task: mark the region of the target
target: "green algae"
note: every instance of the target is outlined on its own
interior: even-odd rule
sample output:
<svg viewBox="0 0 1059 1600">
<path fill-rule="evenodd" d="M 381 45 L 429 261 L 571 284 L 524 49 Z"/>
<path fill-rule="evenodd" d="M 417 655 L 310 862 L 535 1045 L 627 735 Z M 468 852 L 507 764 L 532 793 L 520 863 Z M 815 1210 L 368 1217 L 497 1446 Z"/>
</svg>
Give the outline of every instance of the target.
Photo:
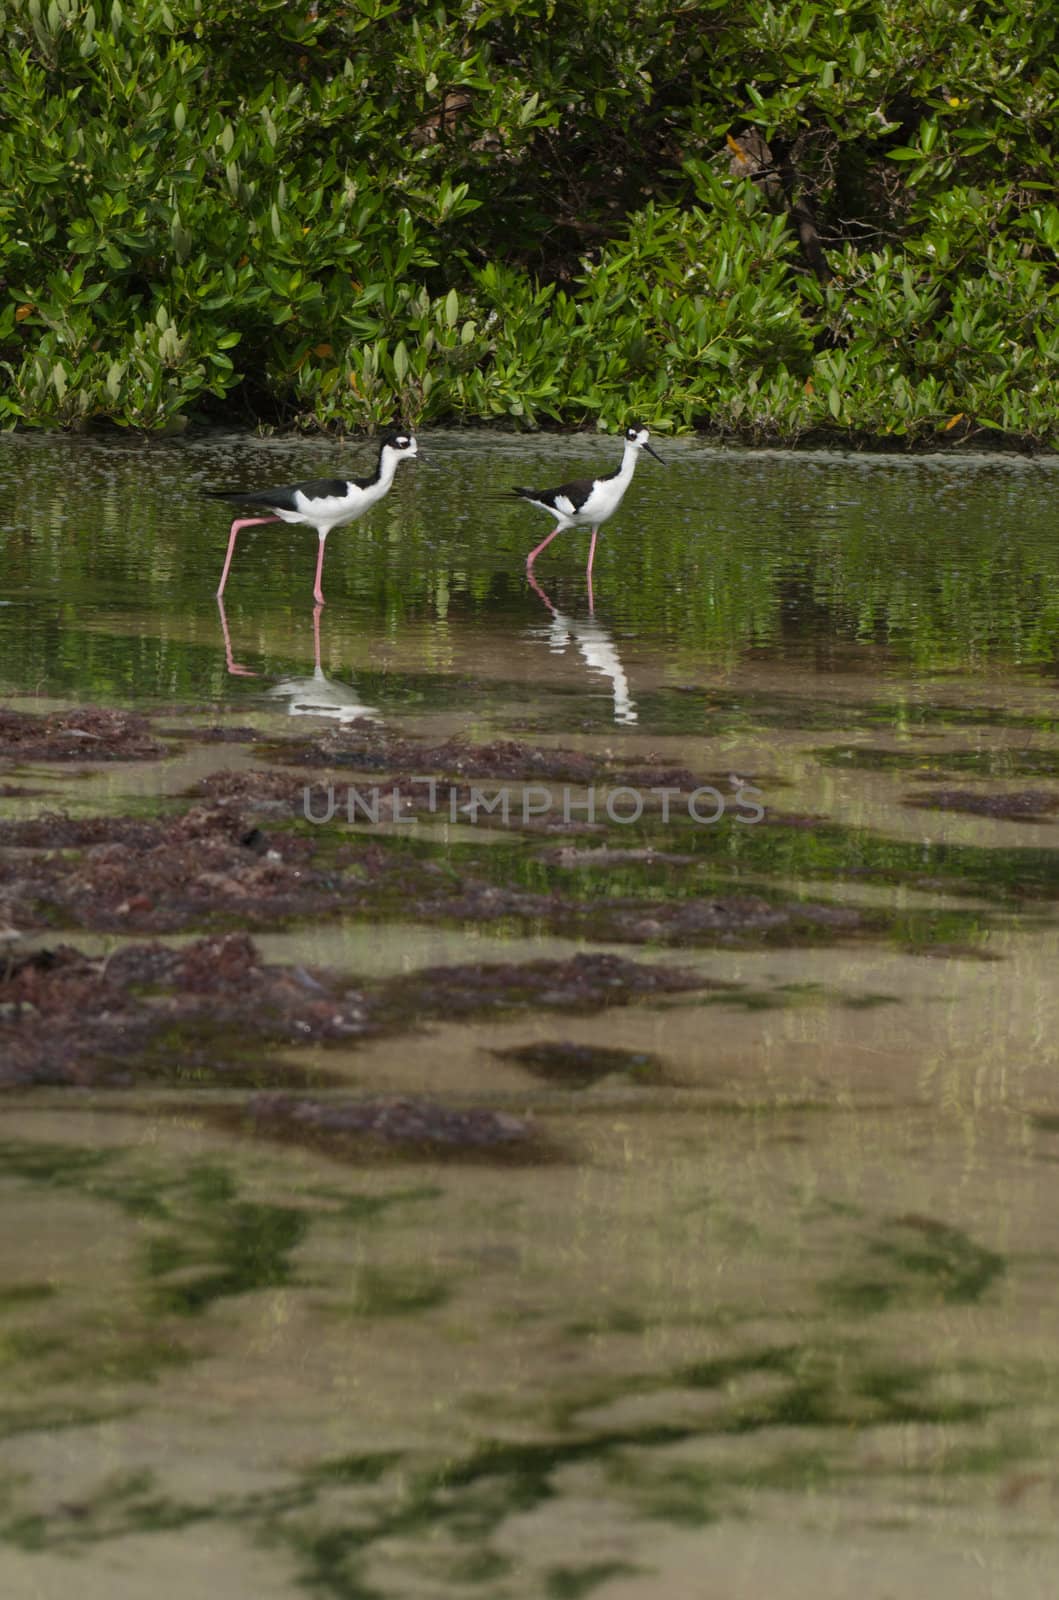
<svg viewBox="0 0 1059 1600">
<path fill-rule="evenodd" d="M 1010 779 L 1025 777 L 1059 777 L 1059 751 L 1050 749 L 1001 747 L 989 749 L 960 749 L 936 751 L 895 750 L 865 745 L 838 745 L 813 749 L 811 756 L 823 766 L 869 771 L 891 771 L 935 777 L 948 774 Z"/>
<path fill-rule="evenodd" d="M 871 830 L 821 821 L 807 829 L 768 823 L 753 827 L 629 829 L 622 843 L 693 855 L 695 864 L 676 866 L 652 861 L 565 865 L 527 848 L 525 841 L 501 842 L 487 849 L 461 841 L 442 846 L 399 840 L 388 847 L 422 856 L 443 853 L 448 872 L 473 873 L 499 891 L 516 891 L 539 897 L 531 911 L 520 912 L 516 898 L 495 931 L 562 933 L 577 930 L 601 941 L 628 942 L 627 918 L 650 920 L 662 908 L 678 908 L 692 902 L 751 895 L 768 909 L 789 914 L 783 927 L 757 926 L 751 910 L 736 925 L 740 940 L 752 944 L 817 944 L 848 935 L 887 937 L 912 946 L 972 942 L 985 936 L 993 923 L 986 910 L 914 908 L 891 914 L 875 907 L 852 914 L 853 928 L 828 921 L 829 910 L 850 912 L 848 899 L 833 908 L 785 888 L 792 879 L 891 885 L 992 901 L 998 908 L 1059 900 L 1059 851 L 1019 846 L 990 847 L 892 839 Z M 722 929 L 659 935 L 659 941 L 705 945 L 727 941 L 732 929 Z M 408 918 L 409 902 L 392 893 L 372 901 L 378 914 Z M 461 924 L 469 920 L 441 904 L 430 920 Z M 818 903 L 824 911 L 814 923 Z"/>
<path fill-rule="evenodd" d="M 578 1044 L 561 1041 L 539 1041 L 534 1043 L 492 1050 L 492 1054 L 499 1059 L 510 1061 L 543 1080 L 574 1089 L 586 1088 L 608 1076 L 618 1075 L 638 1084 L 661 1084 L 666 1080 L 666 1074 L 658 1057 L 648 1052 L 639 1052 L 621 1048 Z"/>
<path fill-rule="evenodd" d="M 328 1202 L 324 1216 L 346 1223 L 371 1223 L 408 1204 L 434 1203 L 441 1198 L 444 1192 L 438 1185 L 425 1183 L 380 1194 L 359 1193 L 354 1195 L 333 1186 L 314 1186 L 306 1191 L 306 1198 Z M 414 1225 L 415 1217 L 408 1220 Z"/>
<path fill-rule="evenodd" d="M 768 730 L 843 734 L 851 730 L 909 732 L 957 727 L 1008 728 L 1047 733 L 1059 732 L 1059 718 L 1048 714 L 1023 714 L 992 705 L 898 699 L 827 701 L 793 692 L 751 690 L 735 693 L 703 685 L 640 690 L 635 695 L 640 727 L 652 736 L 681 735 L 710 738 Z M 502 721 L 505 730 L 518 735 L 578 733 L 599 728 L 598 703 L 572 692 L 566 699 L 538 685 L 536 691 L 546 697 L 546 710 L 530 716 L 509 716 Z"/>
<path fill-rule="evenodd" d="M 786 1451 L 773 1460 L 748 1469 L 692 1462 L 662 1466 L 627 1463 L 622 1475 L 629 1490 L 635 1491 L 636 1501 L 645 1515 L 678 1527 L 699 1528 L 715 1523 L 727 1514 L 737 1514 L 742 1500 L 749 1493 L 770 1490 L 801 1494 L 822 1489 L 841 1475 L 834 1460 L 820 1450 Z"/>
<path fill-rule="evenodd" d="M 46 1335 L 36 1330 L 25 1329 L 0 1331 L 0 1375 L 10 1376 L 11 1369 L 28 1364 L 37 1364 L 50 1361 L 56 1352 L 64 1351 L 69 1348 L 69 1340 L 55 1335 Z"/>
<path fill-rule="evenodd" d="M 144 1170 L 127 1149 L 116 1147 L 107 1149 L 91 1148 L 78 1144 L 20 1139 L 0 1142 L 0 1159 L 6 1176 L 48 1188 L 76 1190 L 88 1197 L 114 1205 L 132 1217 L 150 1219 L 172 1217 L 175 1198 L 186 1192 L 196 1197 L 219 1183 L 218 1170 L 210 1163 L 192 1163 L 187 1169 L 172 1173 Z M 229 1178 L 223 1198 L 234 1192 L 234 1179 Z"/>
<path fill-rule="evenodd" d="M 654 836 L 655 846 L 672 851 L 688 851 L 719 874 L 722 867 L 730 890 L 732 878 L 755 878 L 754 891 L 767 894 L 768 879 L 817 878 L 839 882 L 887 883 L 1007 902 L 1059 899 L 1059 851 L 1035 847 L 960 845 L 938 840 L 901 840 L 861 827 L 843 825 L 824 819 L 814 819 L 811 827 L 791 827 L 767 818 L 755 827 L 682 828 Z"/>
<path fill-rule="evenodd" d="M 308 1232 L 311 1216 L 304 1209 L 240 1200 L 234 1173 L 216 1162 L 191 1163 L 186 1169 L 149 1176 L 135 1166 L 117 1171 L 129 1156 L 125 1150 L 85 1150 L 79 1146 L 8 1141 L 0 1150 L 8 1174 L 42 1186 L 76 1190 L 97 1201 L 110 1203 L 155 1229 L 142 1244 L 143 1270 L 151 1286 L 151 1301 L 156 1310 L 188 1316 L 203 1314 L 215 1300 L 293 1282 L 292 1254 Z M 170 1360 L 169 1347 L 146 1344 L 129 1358 L 146 1370 Z M 163 1281 L 179 1273 L 179 1282 Z"/>
<path fill-rule="evenodd" d="M 295 1279 L 291 1255 L 306 1235 L 310 1219 L 305 1212 L 289 1207 L 226 1199 L 221 1207 L 205 1206 L 193 1230 L 155 1237 L 145 1247 L 145 1271 L 154 1284 L 152 1299 L 159 1310 L 185 1316 L 202 1315 L 216 1300 L 289 1284 Z M 178 1281 L 163 1281 L 179 1273 Z"/>
<path fill-rule="evenodd" d="M 639 1575 L 643 1569 L 625 1561 L 603 1561 L 573 1566 L 564 1565 L 550 1568 L 545 1575 L 545 1593 L 549 1600 L 584 1600 L 595 1588 L 613 1578 Z"/>
<path fill-rule="evenodd" d="M 0 1287 L 0 1313 L 15 1308 L 48 1300 L 54 1297 L 57 1292 L 56 1286 L 50 1282 L 30 1282 L 22 1284 L 11 1284 Z"/>
<path fill-rule="evenodd" d="M 883 992 L 846 990 L 814 981 L 777 984 L 771 987 L 732 984 L 700 995 L 664 999 L 658 1003 L 665 1007 L 713 1007 L 732 1008 L 749 1012 L 810 1009 L 833 1006 L 856 1010 L 871 1010 L 885 1006 L 903 1003 L 901 997 Z"/>
<path fill-rule="evenodd" d="M 1027 847 L 988 847 L 889 838 L 872 830 L 812 818 L 809 826 L 768 815 L 755 827 L 727 821 L 711 828 L 644 818 L 630 828 L 605 830 L 600 845 L 569 861 L 553 846 L 544 850 L 520 836 L 484 848 L 477 840 L 355 834 L 317 828 L 312 841 L 317 900 L 304 910 L 275 910 L 255 901 L 254 923 L 284 929 L 340 918 L 351 923 L 408 922 L 464 928 L 487 926 L 496 937 L 556 935 L 622 943 L 706 947 L 732 942 L 758 947 L 831 944 L 848 937 L 885 937 L 913 947 L 971 944 L 989 932 L 989 912 L 912 908 L 897 914 L 850 901 L 849 888 L 859 882 L 976 898 L 1002 908 L 1059 900 L 1059 851 Z M 164 1081 L 193 1084 L 222 1079 L 235 1086 L 265 1087 L 311 1081 L 290 1064 L 269 1066 L 235 1029 L 200 1018 L 158 1027 L 136 1071 Z M 240 916 L 230 905 L 195 916 L 195 924 L 234 929 Z M 790 892 L 791 880 L 820 880 L 820 896 Z M 844 898 L 833 905 L 827 900 L 827 883 L 841 884 Z M 261 1031 L 281 1039 L 285 1029 L 263 1017 Z M 46 913 L 56 926 L 70 918 L 53 906 Z"/>
<path fill-rule="evenodd" d="M 371 1452 L 355 1452 L 315 1462 L 305 1475 L 309 1482 L 333 1483 L 359 1485 L 377 1483 L 391 1471 L 402 1464 L 404 1457 L 402 1452 L 395 1450 L 384 1450 Z"/>
<path fill-rule="evenodd" d="M 546 855 L 522 838 L 491 844 L 487 850 L 473 840 L 438 841 L 388 836 L 384 848 L 444 865 L 449 872 L 482 874 L 492 884 L 543 893 L 560 892 L 575 902 L 596 901 L 605 910 L 606 902 L 633 896 L 646 902 L 690 899 L 732 892 L 736 884 L 777 904 L 797 904 L 799 897 L 770 887 L 770 881 L 817 877 L 845 884 L 858 880 L 930 888 L 1001 900 L 1059 898 L 1059 851 L 1036 847 L 958 845 L 941 841 L 896 839 L 866 828 L 814 817 L 810 826 L 790 826 L 782 816 L 772 821 L 767 811 L 764 821 L 752 827 L 725 820 L 712 827 L 696 827 L 690 822 L 663 824 L 658 817 L 601 832 L 590 848 L 654 850 L 656 859 L 608 861 L 598 867 L 588 858 L 566 865 L 556 858 L 557 844 L 549 845 Z M 665 861 L 666 855 L 694 856 L 693 863 Z"/>
<path fill-rule="evenodd" d="M 818 1430 L 855 1430 L 908 1421 L 933 1422 L 980 1421 L 997 1408 L 996 1403 L 975 1397 L 953 1397 L 936 1392 L 938 1372 L 932 1367 L 897 1360 L 884 1364 L 867 1345 L 851 1340 L 822 1345 L 812 1343 L 772 1345 L 685 1364 L 665 1373 L 594 1385 L 580 1396 L 566 1397 L 555 1416 L 560 1425 L 574 1426 L 582 1413 L 635 1394 L 651 1394 L 666 1390 L 707 1391 L 724 1395 L 724 1403 L 708 1420 L 661 1426 L 675 1437 L 727 1436 L 763 1432 L 779 1426 Z M 649 1424 L 642 1429 L 596 1428 L 596 1446 L 606 1447 L 653 1439 L 659 1425 Z M 750 1377 L 771 1377 L 775 1382 L 764 1392 L 758 1387 L 743 1393 L 738 1380 Z"/>
<path fill-rule="evenodd" d="M 270 1053 L 292 1045 L 290 1029 L 262 1014 L 255 1020 L 260 1031 L 250 1034 L 244 1023 L 206 1017 L 185 1019 L 162 1026 L 145 1040 L 133 1063 L 122 1062 L 123 1070 L 132 1072 L 138 1081 L 197 1090 L 214 1087 L 260 1090 L 275 1089 L 304 1089 L 328 1087 L 340 1081 L 335 1074 L 319 1066 L 306 1067 L 292 1061 L 270 1059 Z"/>
<path fill-rule="evenodd" d="M 358 1318 L 390 1318 L 410 1316 L 433 1310 L 446 1304 L 452 1296 L 453 1288 L 449 1280 L 422 1268 L 373 1265 L 361 1268 L 357 1273 L 352 1298 L 347 1307 L 334 1308 Z"/>
<path fill-rule="evenodd" d="M 940 1303 L 959 1305 L 977 1303 L 1006 1271 L 1004 1257 L 978 1244 L 960 1229 L 927 1217 L 907 1217 L 894 1219 L 863 1241 L 863 1267 L 847 1269 L 820 1286 L 821 1295 L 841 1310 L 867 1316 L 895 1306 Z"/>
<path fill-rule="evenodd" d="M 40 1513 L 19 1515 L 0 1525 L 0 1539 L 26 1551 L 76 1549 L 92 1543 L 124 1537 L 134 1533 L 173 1531 L 220 1516 L 219 1507 L 182 1503 L 158 1492 L 154 1472 L 140 1468 L 114 1473 L 67 1512 L 65 1519 Z"/>
<path fill-rule="evenodd" d="M 195 1358 L 191 1352 L 166 1332 L 142 1332 L 134 1318 L 126 1317 L 119 1321 L 87 1313 L 81 1316 L 71 1336 L 59 1338 L 40 1327 L 27 1328 L 19 1333 L 18 1361 L 32 1364 L 31 1371 L 17 1379 L 26 1392 L 74 1386 L 81 1390 L 100 1383 L 110 1385 L 155 1385 L 166 1372 L 190 1365 Z M 0 1366 L 8 1364 L 9 1342 L 0 1337 Z M 9 1369 L 7 1376 L 11 1380 L 17 1375 Z"/>
<path fill-rule="evenodd" d="M 605 1335 L 618 1334 L 634 1336 L 642 1335 L 652 1326 L 651 1319 L 641 1311 L 630 1307 L 615 1307 L 594 1316 L 573 1321 L 566 1324 L 564 1330 L 569 1336 L 577 1338 L 589 1338 Z"/>
<path fill-rule="evenodd" d="M 22 1408 L 0 1406 L 0 1438 L 14 1438 L 21 1435 L 82 1430 L 102 1424 L 123 1420 L 134 1414 L 137 1408 L 130 1404 L 87 1404 L 79 1405 L 63 1400 L 36 1400 Z M 0 1524 L 0 1540 L 5 1536 Z"/>
<path fill-rule="evenodd" d="M 552 1438 L 535 1441 L 485 1440 L 433 1466 L 413 1467 L 408 1454 L 395 1450 L 356 1452 L 316 1461 L 269 1491 L 214 1496 L 208 1504 L 168 1496 L 146 1469 L 114 1475 L 78 1502 L 76 1518 L 63 1511 L 0 1517 L 0 1538 L 23 1549 L 75 1551 L 133 1533 L 175 1530 L 214 1520 L 243 1529 L 247 1537 L 293 1556 L 302 1585 L 335 1598 L 390 1595 L 371 1583 L 368 1564 L 376 1554 L 429 1538 L 436 1554 L 435 1573 L 442 1584 L 482 1586 L 502 1580 L 508 1558 L 490 1542 L 506 1520 L 556 1497 L 558 1472 L 575 1463 L 600 1474 L 600 1482 L 635 1514 L 686 1526 L 702 1525 L 722 1514 L 741 1515 L 748 1498 L 764 1489 L 796 1496 L 857 1475 L 846 1453 L 852 1433 L 894 1423 L 975 1421 L 994 1409 L 985 1401 L 938 1395 L 933 1370 L 908 1363 L 882 1363 L 867 1345 L 825 1346 L 791 1344 L 741 1351 L 641 1377 L 617 1376 L 565 1401 Z M 682 1387 L 717 1393 L 719 1409 L 685 1422 L 585 1428 L 585 1408 Z M 804 1444 L 789 1437 L 758 1460 L 739 1465 L 673 1461 L 666 1447 L 758 1431 L 764 1440 L 775 1427 L 808 1431 Z M 1016 1437 L 973 1445 L 957 1437 L 933 1472 L 959 1475 L 1026 1457 Z M 602 1562 L 548 1567 L 545 1593 L 583 1595 L 627 1566 Z M 336 1488 L 362 1493 L 340 1520 L 324 1495 Z M 755 1375 L 775 1380 L 767 1393 L 742 1394 L 739 1379 Z"/>
<path fill-rule="evenodd" d="M 231 1025 L 218 1024 L 205 1019 L 195 1019 L 166 1025 L 148 1040 L 136 1059 L 135 1074 L 137 1080 L 199 1088 L 225 1082 L 234 1087 L 259 1088 L 277 1086 L 281 1080 L 261 1064 L 260 1048 L 250 1048 L 242 1031 Z"/>
<path fill-rule="evenodd" d="M 113 1163 L 119 1155 L 113 1150 L 92 1149 L 73 1144 L 11 1139 L 0 1142 L 0 1163 L 5 1178 L 17 1177 L 36 1184 L 59 1188 L 93 1189 L 92 1176 Z"/>
</svg>

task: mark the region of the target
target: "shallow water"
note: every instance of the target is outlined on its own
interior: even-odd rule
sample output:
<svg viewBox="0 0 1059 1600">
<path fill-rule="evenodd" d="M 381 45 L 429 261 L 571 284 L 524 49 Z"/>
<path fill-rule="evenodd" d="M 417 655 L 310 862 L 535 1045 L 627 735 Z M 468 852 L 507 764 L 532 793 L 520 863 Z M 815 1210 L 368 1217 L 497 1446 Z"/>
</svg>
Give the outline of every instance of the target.
<svg viewBox="0 0 1059 1600">
<path fill-rule="evenodd" d="M 1059 667 L 1059 549 L 1054 530 L 1055 461 L 762 454 L 718 451 L 687 440 L 661 442 L 666 468 L 644 456 L 624 505 L 600 537 L 591 620 L 583 571 L 588 535 L 575 531 L 557 538 L 537 563 L 538 595 L 524 581 L 524 556 L 548 528 L 533 507 L 493 501 L 496 491 L 513 482 L 549 482 L 616 464 L 614 441 L 590 436 L 528 440 L 483 433 L 448 433 L 423 440 L 429 459 L 400 466 L 392 493 L 366 521 L 329 539 L 321 659 L 326 676 L 346 680 L 383 713 L 431 702 L 465 713 L 485 673 L 493 696 L 578 690 L 600 716 L 627 691 L 633 697 L 764 661 L 882 677 L 903 688 L 938 674 L 987 673 L 1001 667 L 1054 680 Z M 12 689 L 121 700 L 253 694 L 256 685 L 230 682 L 214 593 L 226 544 L 227 510 L 199 494 L 205 485 L 246 485 L 364 469 L 370 446 L 236 436 L 150 445 L 8 435 L 0 440 L 0 493 L 6 506 L 0 682 Z M 276 677 L 312 675 L 313 532 L 278 524 L 242 533 L 225 598 L 229 633 L 237 662 Z"/>
<path fill-rule="evenodd" d="M 340 917 L 254 931 L 263 958 L 374 979 L 451 963 L 552 958 L 599 948 L 730 984 L 583 1015 L 541 1005 L 437 1022 L 356 1045 L 275 1053 L 338 1074 L 338 1093 L 419 1095 L 533 1117 L 554 1155 L 544 1166 L 407 1160 L 367 1164 L 231 1132 L 213 1113 L 241 1096 L 221 1083 L 8 1090 L 2 1159 L 0 1575 L 5 1598 L 65 1596 L 73 1567 L 89 1597 L 179 1596 L 195 1583 L 228 1597 L 666 1596 L 725 1595 L 1029 1598 L 1054 1594 L 1059 1406 L 1055 1217 L 1059 1208 L 1059 811 L 1059 578 L 1051 462 L 750 454 L 662 440 L 601 537 L 590 609 L 580 533 L 554 540 L 527 586 L 524 553 L 548 531 L 538 513 L 487 499 L 504 483 L 549 482 L 618 457 L 612 441 L 446 433 L 430 439 L 373 518 L 329 541 L 323 611 L 314 616 L 312 531 L 270 526 L 242 535 L 222 611 L 214 599 L 228 522 L 198 488 L 363 469 L 363 447 L 231 436 L 169 445 L 0 437 L 5 532 L 0 693 L 20 709 L 100 702 L 149 710 L 171 753 L 162 762 L 7 767 L 2 815 L 178 812 L 208 773 L 269 765 L 263 745 L 200 742 L 195 730 L 221 722 L 286 737 L 368 726 L 429 739 L 501 740 L 755 780 L 767 809 L 760 825 L 641 822 L 570 840 L 446 815 L 366 831 L 456 870 L 472 859 L 498 882 L 678 906 L 689 896 L 739 892 L 869 912 L 882 920 L 773 947 L 720 940 L 679 948 L 560 933 L 544 919 L 425 924 L 410 902 L 376 922 Z M 533 1065 L 553 1047 L 625 1050 L 638 1067 L 565 1082 Z M 107 955 L 125 936 L 50 926 L 32 937 Z M 1027 821 L 997 814 L 998 801 L 1030 791 L 1045 798 Z M 992 810 L 926 809 L 912 802 L 956 793 Z M 677 855 L 676 866 L 643 860 L 645 844 Z"/>
</svg>

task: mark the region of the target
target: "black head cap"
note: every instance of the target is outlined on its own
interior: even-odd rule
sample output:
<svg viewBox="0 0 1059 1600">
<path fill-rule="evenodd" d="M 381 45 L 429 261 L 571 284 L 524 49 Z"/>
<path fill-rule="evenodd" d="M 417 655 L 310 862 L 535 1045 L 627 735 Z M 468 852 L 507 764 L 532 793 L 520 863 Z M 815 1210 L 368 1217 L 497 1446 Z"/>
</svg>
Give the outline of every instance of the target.
<svg viewBox="0 0 1059 1600">
<path fill-rule="evenodd" d="M 399 424 L 396 424 L 383 434 L 380 443 L 380 449 L 389 446 L 399 449 L 405 449 L 413 442 L 414 436 L 411 430 Z"/>
</svg>

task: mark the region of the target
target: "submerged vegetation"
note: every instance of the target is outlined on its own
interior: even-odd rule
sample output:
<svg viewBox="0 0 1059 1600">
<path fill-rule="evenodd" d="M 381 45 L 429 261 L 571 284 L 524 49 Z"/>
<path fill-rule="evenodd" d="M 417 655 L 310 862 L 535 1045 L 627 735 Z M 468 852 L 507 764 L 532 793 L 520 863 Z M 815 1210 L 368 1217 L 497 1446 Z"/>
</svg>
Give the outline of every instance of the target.
<svg viewBox="0 0 1059 1600">
<path fill-rule="evenodd" d="M 0 69 L 0 415 L 7 424 L 82 426 L 99 420 L 151 431 L 225 414 L 305 426 L 371 430 L 399 410 L 412 421 L 617 422 L 632 408 L 654 426 L 792 443 L 801 436 L 884 437 L 906 442 L 992 436 L 1029 445 L 1055 441 L 1059 223 L 1053 151 L 1059 21 L 1048 8 L 998 0 L 959 10 L 935 0 L 854 0 L 839 10 L 816 3 L 645 0 L 633 9 L 605 0 L 459 0 L 416 9 L 378 0 L 335 8 L 281 0 L 0 0 L 5 49 Z"/>
</svg>

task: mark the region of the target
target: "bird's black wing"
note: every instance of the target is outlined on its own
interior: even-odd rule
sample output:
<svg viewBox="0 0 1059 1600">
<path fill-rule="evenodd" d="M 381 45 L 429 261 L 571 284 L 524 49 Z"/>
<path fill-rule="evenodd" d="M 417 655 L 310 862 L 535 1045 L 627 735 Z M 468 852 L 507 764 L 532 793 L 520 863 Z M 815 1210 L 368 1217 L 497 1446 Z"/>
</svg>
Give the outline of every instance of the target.
<svg viewBox="0 0 1059 1600">
<path fill-rule="evenodd" d="M 298 510 L 295 496 L 299 491 L 309 500 L 346 496 L 348 488 L 348 479 L 328 479 L 308 481 L 292 485 L 248 491 L 224 489 L 208 489 L 204 491 L 208 496 L 223 499 L 233 503 L 250 507 L 260 506 L 271 509 Z"/>
<path fill-rule="evenodd" d="M 588 499 L 595 485 L 595 479 L 582 479 L 573 481 L 558 487 L 538 491 L 519 487 L 511 491 L 517 496 L 558 510 L 557 503 L 560 498 L 566 499 L 578 511 Z"/>
</svg>

